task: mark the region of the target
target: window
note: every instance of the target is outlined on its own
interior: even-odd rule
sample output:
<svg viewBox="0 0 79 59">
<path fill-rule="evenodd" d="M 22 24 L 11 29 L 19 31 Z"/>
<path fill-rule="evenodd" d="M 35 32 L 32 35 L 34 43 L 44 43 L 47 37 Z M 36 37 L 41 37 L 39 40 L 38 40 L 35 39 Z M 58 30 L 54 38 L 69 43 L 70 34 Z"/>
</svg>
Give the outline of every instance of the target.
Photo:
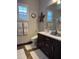
<svg viewBox="0 0 79 59">
<path fill-rule="evenodd" d="M 28 7 L 25 5 L 19 5 L 18 8 L 18 19 L 22 21 L 26 21 L 28 18 Z"/>
<path fill-rule="evenodd" d="M 48 11 L 47 14 L 47 20 L 48 22 L 52 22 L 53 18 L 53 12 L 52 11 Z"/>
</svg>

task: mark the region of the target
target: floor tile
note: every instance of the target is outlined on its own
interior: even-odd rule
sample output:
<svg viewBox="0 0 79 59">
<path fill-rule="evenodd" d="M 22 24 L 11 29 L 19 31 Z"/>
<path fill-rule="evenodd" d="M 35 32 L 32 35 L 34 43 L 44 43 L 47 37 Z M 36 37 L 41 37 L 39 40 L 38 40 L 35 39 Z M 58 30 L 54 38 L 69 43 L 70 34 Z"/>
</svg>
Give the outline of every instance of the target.
<svg viewBox="0 0 79 59">
<path fill-rule="evenodd" d="M 33 59 L 48 59 L 48 58 L 39 48 L 38 50 L 32 51 L 30 53 Z"/>
<path fill-rule="evenodd" d="M 24 49 L 19 49 L 17 52 L 17 59 L 27 59 L 27 56 L 25 54 Z"/>
</svg>

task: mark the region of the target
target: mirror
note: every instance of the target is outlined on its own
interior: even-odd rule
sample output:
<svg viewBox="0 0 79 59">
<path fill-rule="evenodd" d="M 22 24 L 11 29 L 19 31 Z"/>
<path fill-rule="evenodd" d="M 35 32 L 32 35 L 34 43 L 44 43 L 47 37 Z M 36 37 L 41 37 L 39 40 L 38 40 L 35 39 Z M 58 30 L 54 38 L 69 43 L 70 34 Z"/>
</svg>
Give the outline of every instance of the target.
<svg viewBox="0 0 79 59">
<path fill-rule="evenodd" d="M 60 4 L 55 3 L 47 7 L 47 16 L 46 17 L 47 27 L 49 31 L 50 32 L 56 35 L 61 35 L 61 4 Z"/>
</svg>

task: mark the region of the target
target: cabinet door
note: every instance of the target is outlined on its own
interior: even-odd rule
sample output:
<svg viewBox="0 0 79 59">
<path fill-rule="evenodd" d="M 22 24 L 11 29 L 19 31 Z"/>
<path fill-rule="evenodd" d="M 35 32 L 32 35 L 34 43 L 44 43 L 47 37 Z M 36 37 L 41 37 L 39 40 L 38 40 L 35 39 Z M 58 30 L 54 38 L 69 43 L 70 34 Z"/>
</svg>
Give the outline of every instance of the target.
<svg viewBox="0 0 79 59">
<path fill-rule="evenodd" d="M 53 50 L 53 59 L 61 59 L 61 42 L 57 40 L 54 39 L 52 44 Z"/>
<path fill-rule="evenodd" d="M 57 46 L 54 51 L 54 59 L 61 59 L 61 47 L 59 46 Z"/>
</svg>

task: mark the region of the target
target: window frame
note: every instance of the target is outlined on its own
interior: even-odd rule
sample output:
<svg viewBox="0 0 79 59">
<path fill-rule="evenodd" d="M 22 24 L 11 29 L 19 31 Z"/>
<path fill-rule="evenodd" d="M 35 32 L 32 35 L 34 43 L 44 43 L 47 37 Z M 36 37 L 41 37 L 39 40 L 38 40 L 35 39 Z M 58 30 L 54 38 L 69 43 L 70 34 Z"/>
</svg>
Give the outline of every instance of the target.
<svg viewBox="0 0 79 59">
<path fill-rule="evenodd" d="M 47 23 L 52 23 L 53 21 L 54 14 L 51 10 L 47 10 Z M 52 17 L 51 21 L 48 21 L 48 12 L 51 11 L 52 13 Z"/>
<path fill-rule="evenodd" d="M 23 3 L 17 3 L 17 21 L 24 22 L 29 20 L 29 10 L 28 7 L 29 9 L 28 5 L 27 5 Z M 19 16 L 19 11 L 18 6 L 20 6 L 23 5 L 27 7 L 27 11 L 28 17 L 27 15 L 28 18 L 24 20 L 20 19 Z"/>
</svg>

